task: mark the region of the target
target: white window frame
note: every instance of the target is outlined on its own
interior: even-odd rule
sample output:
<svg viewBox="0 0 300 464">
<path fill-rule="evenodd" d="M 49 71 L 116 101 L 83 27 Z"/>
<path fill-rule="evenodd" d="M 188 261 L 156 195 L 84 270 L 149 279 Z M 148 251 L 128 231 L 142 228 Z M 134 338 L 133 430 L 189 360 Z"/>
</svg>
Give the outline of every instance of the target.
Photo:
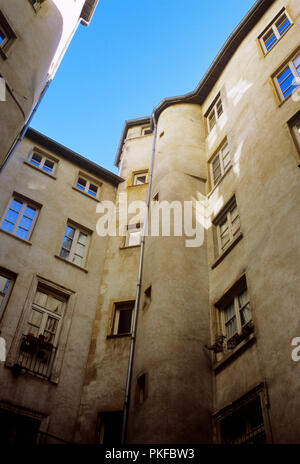
<svg viewBox="0 0 300 464">
<path fill-rule="evenodd" d="M 210 108 L 205 117 L 206 117 L 207 123 L 208 133 L 210 133 L 216 125 L 218 120 L 224 112 L 223 102 L 220 94 L 218 94 L 218 95 L 214 101 L 211 108 Z M 220 107 L 221 107 L 221 111 L 220 113 L 218 109 Z M 211 121 L 215 121 L 212 125 Z"/>
<path fill-rule="evenodd" d="M 219 254 L 222 254 L 234 240 L 239 233 L 241 228 L 240 222 L 240 218 L 238 208 L 237 211 L 237 216 L 232 221 L 232 212 L 237 206 L 235 197 L 233 197 L 229 204 L 225 207 L 223 212 L 221 212 L 219 218 L 215 222 L 217 233 L 218 246 Z M 221 225 L 226 221 L 228 226 L 227 228 L 228 230 L 229 239 L 226 244 L 222 246 L 222 242 L 221 237 L 222 234 L 221 229 Z M 233 222 L 237 222 L 237 225 L 233 224 Z"/>
<path fill-rule="evenodd" d="M 141 245 L 142 232 L 143 226 L 142 224 L 130 224 L 126 226 L 125 232 L 126 232 L 125 236 L 124 247 L 128 247 L 139 246 Z M 140 234 L 139 239 L 139 243 L 130 244 L 130 234 L 135 232 L 139 232 Z"/>
<path fill-rule="evenodd" d="M 260 42 L 264 52 L 266 54 L 274 48 L 274 47 L 278 42 L 287 32 L 291 27 L 293 25 L 293 21 L 292 21 L 290 16 L 284 8 L 274 19 L 270 25 L 259 37 Z M 284 14 L 290 23 L 286 30 L 281 34 L 280 33 L 276 24 L 280 19 Z M 273 44 L 269 49 L 267 47 L 264 38 L 272 31 L 276 38 L 276 40 Z"/>
<path fill-rule="evenodd" d="M 24 198 L 20 197 L 14 194 L 10 200 L 2 219 L 0 222 L 0 226 L 1 230 L 22 240 L 29 241 L 30 238 L 38 217 L 40 209 L 40 206 L 33 202 Z M 35 214 L 25 239 L 16 235 L 18 228 L 26 210 L 27 206 L 35 210 Z M 14 225 L 12 231 L 10 232 L 2 228 L 3 223 L 6 221 L 6 217 L 14 200 L 23 204 L 19 212 L 15 224 L 8 220 L 7 221 Z"/>
<path fill-rule="evenodd" d="M 274 82 L 281 101 L 285 101 L 298 87 L 300 83 L 300 63 L 299 61 L 298 72 L 294 62 L 296 59 L 300 59 L 300 51 L 298 50 L 291 58 L 291 59 L 282 66 L 276 73 L 273 79 Z M 278 79 L 281 74 L 288 69 L 289 67 L 290 71 L 291 71 L 289 75 L 293 75 L 294 79 L 292 85 L 296 85 L 292 92 L 290 92 L 286 97 L 284 94 L 282 90 L 279 82 Z"/>
<path fill-rule="evenodd" d="M 55 176 L 57 168 L 58 162 L 58 160 L 44 153 L 37 149 L 34 149 L 30 154 L 28 159 L 28 163 L 32 166 L 51 176 Z M 49 161 L 53 164 L 53 168 L 52 172 L 46 171 L 48 170 L 43 169 L 45 164 L 48 160 Z M 38 166 L 32 162 L 32 159 L 35 155 L 40 156 L 41 160 Z"/>
<path fill-rule="evenodd" d="M 15 276 L 9 272 L 4 269 L 0 268 L 0 277 L 1 277 L 8 280 L 9 282 L 8 287 L 6 291 L 1 291 L 1 289 L 0 288 L 0 293 L 1 297 L 3 297 L 2 301 L 0 304 L 0 322 L 3 316 L 10 296 L 15 282 Z"/>
<path fill-rule="evenodd" d="M 210 162 L 210 171 L 211 181 L 212 187 L 215 187 L 221 180 L 225 174 L 229 169 L 231 166 L 230 150 L 229 149 L 228 141 L 226 140 L 222 145 L 215 155 L 213 157 Z M 214 176 L 214 168 L 213 163 L 219 158 L 219 162 L 221 174 L 217 181 L 215 181 Z M 224 160 L 227 156 L 228 156 L 229 158 L 229 162 L 226 166 Z"/>
<path fill-rule="evenodd" d="M 75 224 L 68 220 L 67 225 L 66 225 L 62 242 L 59 253 L 60 258 L 70 262 L 75 265 L 81 267 L 85 267 L 87 260 L 88 251 L 89 249 L 91 232 L 86 229 Z M 87 236 L 86 240 L 86 244 L 84 247 L 84 256 L 80 258 L 82 258 L 82 263 L 81 265 L 74 263 L 74 258 L 76 254 L 76 246 L 78 243 L 80 232 Z M 72 241 L 70 250 L 63 246 L 64 238 L 66 237 Z M 66 233 L 68 227 L 74 229 L 74 236 L 72 237 L 67 236 Z M 63 249 L 69 252 L 68 258 L 61 255 Z"/>
<path fill-rule="evenodd" d="M 91 198 L 98 199 L 99 197 L 100 185 L 97 181 L 91 180 L 83 174 L 79 173 L 76 179 L 74 187 L 76 190 L 86 194 L 87 195 Z M 89 192 L 91 190 L 90 187 L 92 185 L 95 187 L 97 187 L 97 191 L 95 195 L 94 195 Z M 81 179 L 86 182 L 85 183 L 85 187 L 81 184 L 80 184 L 79 179 Z M 78 184 L 82 186 L 83 188 L 78 187 Z"/>
<path fill-rule="evenodd" d="M 133 300 L 129 301 L 125 301 L 115 302 L 114 304 L 113 317 L 113 321 L 111 335 L 129 335 L 132 333 L 133 323 L 133 315 L 135 302 Z M 131 310 L 131 322 L 130 331 L 128 332 L 119 332 L 119 328 L 120 312 L 124 310 Z"/>
<path fill-rule="evenodd" d="M 241 336 L 243 328 L 247 325 L 252 322 L 252 317 L 249 293 L 246 285 L 243 289 L 237 290 L 233 292 L 228 304 L 227 303 L 225 308 L 219 309 L 222 334 L 224 337 L 227 349 L 228 349 L 227 345 L 234 336 L 237 335 Z M 227 339 L 227 334 L 226 325 L 231 319 L 235 318 L 236 322 L 236 327 L 237 327 L 236 331 L 232 336 Z M 245 324 L 242 324 L 241 317 L 241 311 L 247 307 L 249 304 L 249 309 L 251 317 Z M 234 314 L 227 322 L 225 314 L 227 309 L 233 302 L 234 308 Z M 247 300 L 241 307 L 239 301 L 239 296 L 245 292 L 247 290 L 248 298 Z"/>
<path fill-rule="evenodd" d="M 61 329 L 61 327 L 66 306 L 66 299 L 64 299 L 52 291 L 48 289 L 38 286 L 35 293 L 30 309 L 27 320 L 26 335 L 30 334 L 30 325 L 34 325 L 29 322 L 32 310 L 36 311 L 42 314 L 42 320 L 39 329 L 38 333 L 37 338 L 41 335 L 43 335 L 46 329 L 46 324 L 49 317 L 56 319 L 58 322 L 56 331 L 54 335 L 54 339 L 52 343 L 53 347 L 57 347 Z M 57 314 L 49 309 L 39 305 L 33 301 L 38 291 L 54 297 L 62 302 L 63 308 L 61 314 Z"/>
<path fill-rule="evenodd" d="M 133 175 L 133 182 L 132 184 L 133 186 L 144 185 L 148 183 L 148 174 L 149 176 L 148 170 L 144 170 L 146 171 L 135 172 Z M 145 177 L 146 179 L 144 183 L 137 183 L 137 181 L 139 177 Z"/>
</svg>

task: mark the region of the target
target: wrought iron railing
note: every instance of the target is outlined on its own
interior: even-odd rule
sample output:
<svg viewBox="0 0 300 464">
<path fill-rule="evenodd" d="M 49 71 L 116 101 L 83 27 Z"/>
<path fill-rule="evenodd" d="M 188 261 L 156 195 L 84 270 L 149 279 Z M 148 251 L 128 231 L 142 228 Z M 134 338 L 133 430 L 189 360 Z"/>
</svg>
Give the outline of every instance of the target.
<svg viewBox="0 0 300 464">
<path fill-rule="evenodd" d="M 23 335 L 21 341 L 17 361 L 15 366 L 23 370 L 29 371 L 45 378 L 49 378 L 53 364 L 55 355 L 56 349 L 53 345 L 47 342 L 41 337 L 37 338 L 31 335 Z"/>
</svg>

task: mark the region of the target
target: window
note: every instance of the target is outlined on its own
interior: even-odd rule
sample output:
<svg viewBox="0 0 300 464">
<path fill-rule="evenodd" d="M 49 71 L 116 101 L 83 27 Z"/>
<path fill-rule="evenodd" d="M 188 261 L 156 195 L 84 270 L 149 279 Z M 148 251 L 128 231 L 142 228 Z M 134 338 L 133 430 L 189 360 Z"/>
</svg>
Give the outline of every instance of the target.
<svg viewBox="0 0 300 464">
<path fill-rule="evenodd" d="M 144 294 L 144 298 L 143 309 L 145 309 L 149 307 L 151 302 L 152 287 L 151 285 L 145 290 Z"/>
<path fill-rule="evenodd" d="M 215 304 L 218 310 L 219 320 L 219 324 L 224 345 L 220 351 L 224 348 L 225 351 L 234 349 L 237 345 L 247 338 L 252 333 L 254 328 L 253 324 L 250 304 L 246 280 L 245 275 Z"/>
<path fill-rule="evenodd" d="M 300 82 L 300 53 L 298 52 L 280 71 L 275 77 L 274 80 L 281 99 L 282 100 L 286 99 L 298 86 Z"/>
<path fill-rule="evenodd" d="M 152 129 L 151 129 L 150 125 L 148 126 L 142 127 L 141 131 L 141 135 L 143 136 L 145 135 L 149 135 L 153 133 Z"/>
<path fill-rule="evenodd" d="M 289 126 L 297 148 L 298 148 L 300 154 L 300 113 L 296 113 L 298 114 L 294 117 L 292 119 L 289 123 Z"/>
<path fill-rule="evenodd" d="M 210 132 L 216 124 L 217 120 L 219 119 L 223 112 L 223 107 L 221 98 L 219 94 L 208 111 L 206 115 L 208 130 Z"/>
<path fill-rule="evenodd" d="M 131 334 L 132 328 L 132 319 L 134 306 L 135 302 L 133 301 L 122 302 L 114 303 L 113 323 L 111 335 L 127 335 Z"/>
<path fill-rule="evenodd" d="M 137 404 L 141 404 L 146 400 L 147 394 L 147 381 L 146 374 L 144 373 L 137 378 L 137 385 L 136 398 L 136 402 Z"/>
<path fill-rule="evenodd" d="M 121 444 L 122 440 L 122 431 L 123 415 L 123 411 L 106 411 L 98 414 L 98 417 L 96 431 L 96 443 L 106 445 Z"/>
<path fill-rule="evenodd" d="M 95 198 L 97 198 L 99 186 L 83 177 L 80 175 L 79 175 L 76 182 L 75 187 L 81 191 Z"/>
<path fill-rule="evenodd" d="M 38 11 L 39 8 L 41 8 L 41 4 L 46 0 L 29 0 L 29 1 L 35 10 Z"/>
<path fill-rule="evenodd" d="M 37 443 L 38 432 L 40 427 L 41 421 L 36 418 L 23 414 L 17 414 L 12 410 L 0 408 L 0 428 L 1 444 L 10 445 L 33 445 Z"/>
<path fill-rule="evenodd" d="M 127 247 L 135 246 L 139 246 L 141 242 L 142 232 L 142 225 L 140 224 L 134 224 L 130 225 L 127 225 L 126 229 L 125 244 L 124 246 Z"/>
<path fill-rule="evenodd" d="M 3 219 L 1 223 L 1 229 L 14 235 L 20 238 L 25 240 L 29 240 L 31 234 L 37 218 L 39 211 L 39 207 L 29 201 L 22 198 L 17 197 L 13 197 L 10 201 L 7 210 Z"/>
<path fill-rule="evenodd" d="M 213 158 L 210 164 L 210 168 L 212 183 L 214 187 L 224 175 L 231 165 L 231 160 L 229 152 L 228 142 L 226 141 L 222 146 L 215 156 Z"/>
<path fill-rule="evenodd" d="M 268 27 L 266 31 L 263 32 L 259 38 L 261 43 L 263 47 L 264 52 L 266 53 L 272 48 L 291 26 L 292 23 L 286 11 L 276 16 L 270 27 Z"/>
<path fill-rule="evenodd" d="M 266 433 L 260 395 L 256 395 L 254 398 L 236 405 L 229 410 L 219 422 L 221 437 L 221 441 L 226 444 L 247 444 L 266 443 Z"/>
<path fill-rule="evenodd" d="M 10 45 L 16 37 L 16 36 L 11 28 L 3 14 L 0 11 L 0 50 L 2 57 L 6 58 L 5 52 L 6 50 Z"/>
<path fill-rule="evenodd" d="M 142 171 L 144 172 L 135 173 L 133 176 L 133 185 L 142 185 L 147 183 L 148 181 L 148 171 Z"/>
<path fill-rule="evenodd" d="M 235 197 L 233 197 L 227 205 L 223 209 L 219 214 L 215 220 L 213 221 L 216 228 L 217 235 L 218 249 L 220 254 L 223 253 L 234 240 L 240 230 L 240 220 L 236 202 Z"/>
<path fill-rule="evenodd" d="M 15 279 L 15 275 L 12 274 L 8 272 L 1 268 L 0 269 L 0 321 L 2 317 L 6 306 L 14 284 Z"/>
<path fill-rule="evenodd" d="M 59 255 L 60 257 L 69 261 L 79 266 L 83 267 L 86 261 L 87 254 L 89 242 L 90 233 L 83 229 L 77 227 L 70 223 L 67 224 L 64 236 Z"/>
<path fill-rule="evenodd" d="M 57 160 L 52 159 L 49 157 L 36 150 L 35 150 L 30 154 L 29 159 L 28 158 L 29 163 L 47 173 L 53 175 L 55 172 L 57 164 Z"/>
<path fill-rule="evenodd" d="M 66 300 L 60 295 L 54 293 L 50 290 L 38 285 L 30 310 L 26 326 L 22 337 L 17 364 L 23 369 L 33 372 L 44 377 L 49 377 L 54 358 L 55 352 L 57 347 Z"/>
</svg>

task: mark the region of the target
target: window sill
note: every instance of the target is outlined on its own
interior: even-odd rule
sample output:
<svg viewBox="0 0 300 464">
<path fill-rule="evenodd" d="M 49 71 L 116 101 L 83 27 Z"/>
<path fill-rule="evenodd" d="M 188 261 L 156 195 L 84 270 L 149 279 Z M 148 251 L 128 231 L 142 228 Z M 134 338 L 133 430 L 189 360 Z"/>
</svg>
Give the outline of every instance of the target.
<svg viewBox="0 0 300 464">
<path fill-rule="evenodd" d="M 148 186 L 148 182 L 147 182 L 143 184 L 136 184 L 128 185 L 128 188 L 132 188 L 141 187 Z"/>
<path fill-rule="evenodd" d="M 76 268 L 80 270 L 86 272 L 84 273 L 88 273 L 88 269 L 84 267 L 78 265 L 72 262 L 67 260 L 68 259 L 63 258 L 60 256 L 56 254 L 55 256 L 54 254 L 55 258 L 56 258 Z"/>
<path fill-rule="evenodd" d="M 248 338 L 244 340 L 231 351 L 224 355 L 224 357 L 219 361 L 214 363 L 212 367 L 212 370 L 216 373 L 217 373 L 221 370 L 226 367 L 227 364 L 233 362 L 237 356 L 241 354 L 256 341 L 256 337 L 255 333 L 251 333 Z"/>
<path fill-rule="evenodd" d="M 231 170 L 233 166 L 232 167 L 232 163 L 230 166 L 224 174 L 209 192 L 208 191 L 207 197 L 210 198 L 210 197 L 226 176 Z"/>
<path fill-rule="evenodd" d="M 125 334 L 111 334 L 107 335 L 108 340 L 109 339 L 118 338 L 131 337 L 132 334 L 131 333 L 127 333 Z"/>
<path fill-rule="evenodd" d="M 86 197 L 91 199 L 97 202 L 98 203 L 100 203 L 100 200 L 85 192 L 79 189 L 74 186 L 72 186 L 72 189 L 82 194 Z"/>
<path fill-rule="evenodd" d="M 120 246 L 119 250 L 120 248 L 120 250 L 123 249 L 130 249 L 137 248 L 141 247 L 141 244 L 137 245 L 129 246 Z"/>
<path fill-rule="evenodd" d="M 29 241 L 21 238 L 13 234 L 2 229 L 0 229 L 1 232 L 9 236 L 22 242 L 23 243 L 27 244 L 28 245 L 32 245 L 32 242 Z"/>
<path fill-rule="evenodd" d="M 42 169 L 41 169 L 27 161 L 24 161 L 24 165 L 25 164 L 30 167 L 36 170 L 37 171 L 42 173 L 55 180 L 56 180 L 56 176 L 53 174 L 47 172 Z"/>
<path fill-rule="evenodd" d="M 222 253 L 214 262 L 211 267 L 211 269 L 213 269 L 219 265 L 220 263 L 227 255 L 237 244 L 243 237 L 243 233 L 241 231 L 235 238 Z"/>
</svg>

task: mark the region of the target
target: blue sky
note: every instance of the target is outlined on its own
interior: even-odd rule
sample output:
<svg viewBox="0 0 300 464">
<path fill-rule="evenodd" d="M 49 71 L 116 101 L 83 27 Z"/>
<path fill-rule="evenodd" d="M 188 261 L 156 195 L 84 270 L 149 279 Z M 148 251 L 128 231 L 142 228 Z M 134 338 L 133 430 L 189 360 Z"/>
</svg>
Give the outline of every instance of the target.
<svg viewBox="0 0 300 464">
<path fill-rule="evenodd" d="M 184 0 L 100 0 L 92 21 L 89 27 L 80 26 L 45 97 L 30 126 L 106 168 L 116 173 L 113 163 L 125 120 L 150 115 L 154 107 L 164 98 L 183 94 L 191 91 L 195 88 L 228 37 L 255 2 L 254 0 Z"/>
</svg>

